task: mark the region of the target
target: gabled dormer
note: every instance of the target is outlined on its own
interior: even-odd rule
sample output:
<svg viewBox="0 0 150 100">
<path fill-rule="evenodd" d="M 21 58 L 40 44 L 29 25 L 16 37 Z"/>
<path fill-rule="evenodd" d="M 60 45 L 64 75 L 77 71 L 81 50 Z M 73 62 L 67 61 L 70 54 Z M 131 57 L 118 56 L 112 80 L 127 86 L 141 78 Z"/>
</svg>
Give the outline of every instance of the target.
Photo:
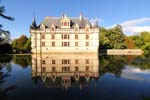
<svg viewBox="0 0 150 100">
<path fill-rule="evenodd" d="M 79 26 L 77 22 L 76 25 L 74 27 L 75 31 L 78 31 L 79 30 Z"/>
<path fill-rule="evenodd" d="M 56 26 L 53 24 L 51 26 L 51 31 L 55 31 Z"/>
<path fill-rule="evenodd" d="M 90 27 L 91 26 L 87 23 L 85 27 L 85 31 L 88 32 L 89 32 Z"/>
<path fill-rule="evenodd" d="M 61 23 L 61 28 L 70 28 L 70 20 L 67 16 L 66 14 L 62 16 Z"/>
<path fill-rule="evenodd" d="M 46 25 L 42 24 L 40 25 L 40 29 L 45 30 L 45 26 Z"/>
</svg>

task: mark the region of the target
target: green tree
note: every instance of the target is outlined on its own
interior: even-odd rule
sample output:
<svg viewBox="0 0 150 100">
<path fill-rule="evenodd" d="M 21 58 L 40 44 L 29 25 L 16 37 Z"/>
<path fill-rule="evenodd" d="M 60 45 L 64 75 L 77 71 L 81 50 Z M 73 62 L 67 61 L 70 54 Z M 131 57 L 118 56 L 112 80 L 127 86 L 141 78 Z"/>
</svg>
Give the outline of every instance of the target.
<svg viewBox="0 0 150 100">
<path fill-rule="evenodd" d="M 13 40 L 11 45 L 13 49 L 13 51 L 18 53 L 21 52 L 19 53 L 24 52 L 30 52 L 31 48 L 31 38 L 28 39 L 25 35 L 21 35 L 18 39 Z"/>
<path fill-rule="evenodd" d="M 30 52 L 31 48 L 31 37 L 29 38 L 28 39 L 25 45 L 25 50 L 29 50 Z"/>
<path fill-rule="evenodd" d="M 102 27 L 100 29 L 100 47 L 98 48 L 103 49 L 122 49 L 127 48 L 127 46 L 125 40 L 125 36 L 123 32 L 122 27 L 119 25 L 115 26 L 115 27 L 110 29 L 106 29 Z"/>
<path fill-rule="evenodd" d="M 127 37 L 131 39 L 134 41 L 136 48 L 142 49 L 144 52 L 145 57 L 146 56 L 150 56 L 150 32 L 142 32 L 138 35 L 131 36 Z"/>
<path fill-rule="evenodd" d="M 20 35 L 22 36 L 18 38 L 17 41 L 17 48 L 21 50 L 24 50 L 25 49 L 25 45 L 28 39 L 25 35 Z"/>
</svg>

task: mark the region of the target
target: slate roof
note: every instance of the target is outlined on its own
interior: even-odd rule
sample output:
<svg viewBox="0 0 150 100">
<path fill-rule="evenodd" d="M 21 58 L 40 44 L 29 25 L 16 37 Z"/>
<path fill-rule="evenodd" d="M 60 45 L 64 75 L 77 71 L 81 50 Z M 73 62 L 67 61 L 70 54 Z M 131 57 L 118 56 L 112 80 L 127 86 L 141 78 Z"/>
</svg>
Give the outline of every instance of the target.
<svg viewBox="0 0 150 100">
<path fill-rule="evenodd" d="M 50 28 L 53 23 L 56 27 L 57 28 L 61 28 L 61 23 L 62 17 L 52 17 L 48 16 L 46 17 L 45 17 L 43 21 L 42 21 L 40 25 L 42 24 L 46 26 L 48 28 Z M 81 21 L 78 17 L 74 18 L 69 18 L 71 22 L 71 28 L 75 28 L 74 27 L 77 23 L 79 26 L 79 28 L 85 28 L 85 27 L 88 23 L 91 27 L 92 26 L 90 22 L 87 18 L 83 18 Z"/>
</svg>

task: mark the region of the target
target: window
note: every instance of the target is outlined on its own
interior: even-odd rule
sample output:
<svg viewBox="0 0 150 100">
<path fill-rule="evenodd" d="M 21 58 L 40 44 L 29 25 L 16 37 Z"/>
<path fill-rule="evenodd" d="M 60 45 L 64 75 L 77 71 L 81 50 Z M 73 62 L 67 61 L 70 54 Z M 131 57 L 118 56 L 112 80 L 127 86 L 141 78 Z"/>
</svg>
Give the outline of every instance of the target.
<svg viewBox="0 0 150 100">
<path fill-rule="evenodd" d="M 86 59 L 86 64 L 89 64 L 89 59 Z"/>
<path fill-rule="evenodd" d="M 62 46 L 66 46 L 64 47 L 70 46 L 70 43 L 68 42 L 62 42 Z"/>
<path fill-rule="evenodd" d="M 65 72 L 70 71 L 70 67 L 68 66 L 66 67 L 62 67 L 62 72 Z"/>
<path fill-rule="evenodd" d="M 52 60 L 52 64 L 55 64 L 55 60 Z"/>
<path fill-rule="evenodd" d="M 86 42 L 86 46 L 89 46 L 89 42 Z"/>
<path fill-rule="evenodd" d="M 75 35 L 75 39 L 78 39 L 78 35 Z"/>
<path fill-rule="evenodd" d="M 78 46 L 78 42 L 75 42 L 75 46 Z"/>
<path fill-rule="evenodd" d="M 77 28 L 76 26 L 75 31 L 78 31 L 78 27 Z"/>
<path fill-rule="evenodd" d="M 42 64 L 46 64 L 46 61 L 44 60 L 42 60 Z"/>
<path fill-rule="evenodd" d="M 75 64 L 78 64 L 78 60 L 75 60 Z"/>
<path fill-rule="evenodd" d="M 86 71 L 89 71 L 89 66 L 86 66 Z"/>
<path fill-rule="evenodd" d="M 86 39 L 89 39 L 89 35 L 86 35 Z"/>
<path fill-rule="evenodd" d="M 67 35 L 65 33 L 64 38 L 65 39 L 67 39 Z"/>
<path fill-rule="evenodd" d="M 55 39 L 55 35 L 53 33 L 52 35 L 52 39 Z"/>
<path fill-rule="evenodd" d="M 54 27 L 52 27 L 52 31 L 54 31 Z"/>
<path fill-rule="evenodd" d="M 43 33 L 42 35 L 42 39 L 45 39 L 45 35 Z"/>
<path fill-rule="evenodd" d="M 67 22 L 64 22 L 64 26 L 67 26 Z"/>
<path fill-rule="evenodd" d="M 62 60 L 62 64 L 70 64 L 70 60 L 68 60 L 64 59 L 66 60 Z"/>
<path fill-rule="evenodd" d="M 64 46 L 67 46 L 68 43 L 66 42 L 64 42 Z"/>
<path fill-rule="evenodd" d="M 62 34 L 62 39 L 70 39 L 70 36 L 68 34 L 64 34 L 63 36 Z"/>
<path fill-rule="evenodd" d="M 46 70 L 46 68 L 44 67 L 42 67 L 42 71 L 45 72 Z"/>
<path fill-rule="evenodd" d="M 55 46 L 55 42 L 52 42 L 52 46 Z"/>
<path fill-rule="evenodd" d="M 55 67 L 52 67 L 52 72 L 55 72 L 56 71 Z"/>
<path fill-rule="evenodd" d="M 75 71 L 78 71 L 79 70 L 77 65 L 75 68 Z"/>
<path fill-rule="evenodd" d="M 45 46 L 45 42 L 42 42 L 42 46 Z"/>
</svg>

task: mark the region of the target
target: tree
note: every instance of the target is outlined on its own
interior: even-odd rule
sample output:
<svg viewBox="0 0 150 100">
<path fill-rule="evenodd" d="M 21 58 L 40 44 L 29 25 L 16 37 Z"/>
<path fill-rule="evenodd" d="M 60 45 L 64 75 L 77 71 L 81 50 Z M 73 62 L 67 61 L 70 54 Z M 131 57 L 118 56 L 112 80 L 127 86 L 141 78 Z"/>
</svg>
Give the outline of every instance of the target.
<svg viewBox="0 0 150 100">
<path fill-rule="evenodd" d="M 100 47 L 98 48 L 103 49 L 122 49 L 127 48 L 127 46 L 125 42 L 125 36 L 123 32 L 122 27 L 119 25 L 115 26 L 115 27 L 110 29 L 106 29 L 101 27 L 100 30 Z"/>
<path fill-rule="evenodd" d="M 150 41 L 150 32 L 142 32 L 138 35 L 130 36 L 128 38 L 134 41 L 135 45 L 135 47 L 143 50 L 144 52 L 145 57 L 146 56 L 150 56 L 150 43 L 149 45 Z"/>
<path fill-rule="evenodd" d="M 31 49 L 31 37 L 29 38 L 28 39 L 25 45 L 25 50 L 26 50 L 30 51 Z"/>
<path fill-rule="evenodd" d="M 2 24 L 0 24 L 0 41 L 0 45 L 4 45 L 9 43 L 10 37 L 10 33 L 11 32 L 7 31 L 1 29 L 2 28 Z M 0 17 L 8 20 L 13 21 L 14 19 L 15 18 L 5 15 L 5 6 L 0 5 Z M 0 4 L 1 4 L 1 3 L 0 2 Z"/>
<path fill-rule="evenodd" d="M 5 6 L 0 5 L 0 17 L 1 17 L 8 20 L 13 21 L 15 19 L 12 17 L 8 16 L 4 14 L 5 12 Z M 1 23 L 0 25 L 0 29 L 2 27 Z M 1 3 L 0 2 L 0 4 L 1 4 Z"/>
<path fill-rule="evenodd" d="M 17 53 L 22 52 L 30 52 L 31 48 L 31 38 L 27 38 L 25 35 L 21 35 L 18 39 L 13 40 L 11 45 L 13 49 L 13 51 Z"/>
</svg>

